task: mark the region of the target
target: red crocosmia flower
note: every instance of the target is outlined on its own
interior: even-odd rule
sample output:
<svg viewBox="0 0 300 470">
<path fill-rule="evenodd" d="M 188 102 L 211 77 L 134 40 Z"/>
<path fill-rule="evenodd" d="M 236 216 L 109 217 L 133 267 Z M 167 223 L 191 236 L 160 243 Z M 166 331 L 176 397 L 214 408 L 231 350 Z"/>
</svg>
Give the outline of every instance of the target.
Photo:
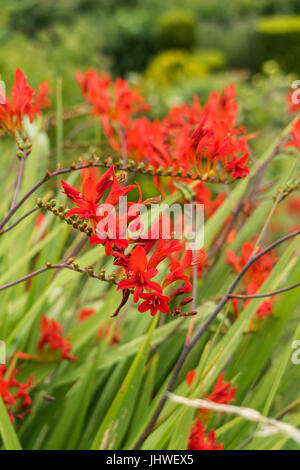
<svg viewBox="0 0 300 470">
<path fill-rule="evenodd" d="M 63 180 L 61 181 L 64 192 L 78 207 L 68 211 L 67 216 L 78 214 L 80 219 L 85 218 L 91 221 L 93 229 L 95 229 L 95 224 L 97 221 L 97 213 L 98 203 L 106 190 L 112 186 L 113 182 L 110 178 L 115 172 L 112 165 L 97 182 L 93 175 L 86 178 L 83 184 L 82 193 Z"/>
<path fill-rule="evenodd" d="M 300 118 L 295 122 L 293 123 L 292 128 L 292 134 L 293 140 L 285 144 L 285 146 L 293 146 L 297 148 L 300 152 Z"/>
<path fill-rule="evenodd" d="M 49 83 L 48 81 L 43 81 L 45 82 L 40 83 L 35 99 L 35 102 L 36 106 L 39 110 L 50 107 L 51 106 L 51 102 L 48 97 L 48 96 L 50 92 Z"/>
<path fill-rule="evenodd" d="M 102 339 L 108 340 L 108 344 L 111 346 L 115 345 L 119 343 L 121 339 L 119 330 L 113 325 L 110 323 L 104 323 L 102 324 L 101 324 L 97 334 L 97 339 L 101 340 Z"/>
<path fill-rule="evenodd" d="M 112 147 L 118 152 L 120 152 L 123 144 L 119 130 L 126 131 L 130 124 L 132 117 L 141 111 L 147 111 L 149 107 L 145 100 L 140 94 L 137 88 L 130 88 L 127 82 L 119 77 L 113 84 L 109 76 L 99 76 L 96 70 L 88 70 L 83 76 L 77 71 L 76 76 L 81 88 L 83 94 L 89 103 L 93 105 L 92 114 L 99 116 L 102 122 L 104 131 Z"/>
<path fill-rule="evenodd" d="M 60 357 L 57 359 L 65 359 L 76 362 L 77 358 L 69 354 L 72 348 L 71 343 L 64 338 L 63 333 L 63 329 L 54 319 L 50 319 L 43 315 L 41 322 L 41 336 L 37 346 L 37 350 L 39 355 L 43 358 L 46 356 L 49 360 L 54 360 L 53 353 L 60 351 Z M 46 346 L 50 349 L 47 352 Z"/>
<path fill-rule="evenodd" d="M 34 101 L 35 90 L 30 87 L 23 72 L 18 68 L 15 73 L 15 83 L 11 90 L 11 101 L 5 100 L 5 104 L 0 104 L 0 128 L 5 132 L 13 132 L 22 128 L 22 121 L 25 115 L 27 115 L 32 123 L 33 119 L 33 116 L 40 112 L 38 107 Z M 4 91 L 0 90 L 2 101 L 4 101 Z"/>
<path fill-rule="evenodd" d="M 273 267 L 277 260 L 277 258 L 273 252 L 269 252 L 252 265 L 247 272 L 243 280 L 244 284 L 248 287 L 248 294 L 252 294 L 256 292 L 261 285 L 267 278 L 272 271 Z M 228 264 L 232 265 L 237 272 L 241 272 L 240 271 L 248 261 L 253 251 L 255 245 L 255 241 L 253 241 L 244 243 L 242 247 L 242 254 L 239 258 L 232 250 L 227 250 L 226 253 Z"/>
<path fill-rule="evenodd" d="M 84 321 L 91 316 L 96 312 L 96 310 L 92 308 L 84 308 L 80 310 L 79 315 L 79 322 L 83 322 Z"/>
<path fill-rule="evenodd" d="M 263 302 L 262 303 L 256 312 L 256 316 L 257 314 L 260 318 L 264 318 L 267 316 L 272 314 L 272 311 L 273 303 L 275 299 L 276 298 L 272 297 L 268 300 Z"/>
<path fill-rule="evenodd" d="M 115 238 L 105 237 L 107 238 L 101 238 L 100 239 L 98 235 L 92 235 L 89 240 L 91 245 L 105 244 L 105 252 L 108 257 L 111 254 L 114 249 L 118 249 L 123 252 L 128 246 L 129 245 L 127 239 Z M 109 231 L 106 233 L 109 235 Z"/>
<path fill-rule="evenodd" d="M 156 282 L 150 280 L 158 273 L 157 269 L 152 268 L 152 269 L 147 270 L 147 258 L 145 249 L 141 246 L 136 246 L 132 251 L 130 256 L 129 261 L 127 272 L 127 279 L 121 280 L 118 285 L 118 289 L 129 289 L 134 288 L 134 297 L 133 295 L 134 303 L 138 301 L 143 289 L 153 291 L 160 294 L 162 291 L 160 285 Z"/>
<path fill-rule="evenodd" d="M 215 440 L 215 432 L 212 428 L 206 437 L 205 433 L 205 429 L 203 425 L 200 420 L 196 420 L 190 432 L 188 444 L 188 450 L 223 450 L 223 444 L 217 444 Z"/>
<path fill-rule="evenodd" d="M 247 152 L 246 154 L 239 158 L 235 155 L 233 156 L 232 160 L 225 164 L 225 172 L 230 173 L 234 179 L 240 178 L 244 179 L 250 172 L 250 171 L 247 165 L 248 163 L 249 154 Z"/>
<path fill-rule="evenodd" d="M 209 401 L 212 401 L 219 404 L 227 404 L 233 401 L 234 401 L 234 396 L 236 391 L 236 387 L 231 387 L 231 382 L 225 382 L 224 379 L 224 373 L 221 373 L 218 378 L 213 387 L 213 389 L 212 393 L 208 395 L 207 393 L 204 394 Z"/>
<path fill-rule="evenodd" d="M 300 219 L 300 197 L 295 195 L 295 196 L 290 199 L 287 204 L 287 210 L 289 214 L 295 217 L 299 217 Z"/>
<path fill-rule="evenodd" d="M 242 286 L 245 291 L 246 295 L 252 295 L 256 293 L 270 274 L 277 259 L 274 252 L 269 252 L 252 265 L 247 272 L 242 281 Z M 227 262 L 234 268 L 236 272 L 240 272 L 249 259 L 254 250 L 255 242 L 253 239 L 253 241 L 244 243 L 242 247 L 242 255 L 239 257 L 235 254 L 233 250 L 227 250 L 226 253 Z M 270 300 L 263 302 L 255 314 L 256 318 L 251 319 L 250 328 L 254 331 L 258 325 L 259 327 L 259 320 L 272 313 L 272 306 L 275 299 L 271 298 Z M 239 312 L 238 302 L 236 298 L 232 304 L 235 315 L 238 316 Z M 248 305 L 251 299 L 247 299 L 244 303 L 244 306 Z"/>
<path fill-rule="evenodd" d="M 113 251 L 112 254 L 113 255 L 115 259 L 114 261 L 114 265 L 119 266 L 125 268 L 125 270 L 127 270 L 129 265 L 129 257 L 122 253 L 115 251 Z"/>
<path fill-rule="evenodd" d="M 170 298 L 157 293 L 143 293 L 139 295 L 141 296 L 140 297 L 145 300 L 145 301 L 140 304 L 138 308 L 139 313 L 140 312 L 144 312 L 150 309 L 150 313 L 152 317 L 153 316 L 157 313 L 158 309 L 159 311 L 164 313 L 168 313 L 170 310 L 168 303 L 170 300 Z"/>
<path fill-rule="evenodd" d="M 246 131 L 243 127 L 235 128 L 238 112 L 238 106 L 235 100 L 235 91 L 233 85 L 229 85 L 221 95 L 217 92 L 212 92 L 205 106 L 201 107 L 196 96 L 191 105 L 174 106 L 162 121 L 156 120 L 152 122 L 145 117 L 137 118 L 131 122 L 125 133 L 127 151 L 136 161 L 147 161 L 155 168 L 161 167 L 165 169 L 171 168 L 176 172 L 180 171 L 184 177 L 194 168 L 199 175 L 205 175 L 209 177 L 225 177 L 232 174 L 234 178 L 245 177 L 249 170 L 242 155 L 248 152 L 248 140 L 255 135 L 246 135 Z M 161 179 L 157 176 L 154 180 L 156 186 L 160 192 L 165 193 L 165 186 L 161 184 Z M 172 192 L 176 190 L 171 178 L 167 182 L 168 189 Z M 225 165 L 230 164 L 225 173 Z"/>
<path fill-rule="evenodd" d="M 148 269 L 155 268 L 165 259 L 172 253 L 183 250 L 182 249 L 182 244 L 179 242 L 175 240 L 169 241 L 171 240 L 161 239 L 158 244 L 156 248 L 149 261 L 148 265 Z"/>
<path fill-rule="evenodd" d="M 22 419 L 26 413 L 30 413 L 30 406 L 32 401 L 29 392 L 32 387 L 33 377 L 31 374 L 26 383 L 22 383 L 16 378 L 19 371 L 16 367 L 12 367 L 4 365 L 0 365 L 0 395 L 6 408 L 12 423 L 14 423 L 16 418 Z"/>
<path fill-rule="evenodd" d="M 178 260 L 172 261 L 169 266 L 170 272 L 166 277 L 162 285 L 163 289 L 174 282 L 180 280 L 184 281 L 184 285 L 182 289 L 175 290 L 171 295 L 171 298 L 181 293 L 189 293 L 192 289 L 192 285 L 189 276 L 185 275 L 185 270 L 191 266 L 192 262 L 192 250 L 187 250 L 184 258 L 181 264 Z"/>
<path fill-rule="evenodd" d="M 296 103 L 298 102 L 293 102 L 293 97 L 298 101 L 299 101 L 299 91 L 293 90 L 287 96 L 287 101 L 289 105 L 288 113 L 291 114 L 296 112 L 300 112 L 300 102 Z M 298 96 L 295 96 L 296 95 Z"/>
<path fill-rule="evenodd" d="M 188 372 L 186 376 L 186 381 L 188 386 L 191 387 L 193 382 L 196 375 L 196 370 L 192 370 Z"/>
</svg>

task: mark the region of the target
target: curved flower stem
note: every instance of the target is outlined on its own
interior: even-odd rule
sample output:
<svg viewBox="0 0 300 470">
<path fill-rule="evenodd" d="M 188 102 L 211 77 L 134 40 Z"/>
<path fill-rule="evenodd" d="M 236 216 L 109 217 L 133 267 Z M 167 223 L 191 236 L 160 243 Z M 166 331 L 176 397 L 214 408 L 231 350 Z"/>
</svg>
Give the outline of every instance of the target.
<svg viewBox="0 0 300 470">
<path fill-rule="evenodd" d="M 70 167 L 63 169 L 58 169 L 52 172 L 47 170 L 45 176 L 34 185 L 20 200 L 15 206 L 10 209 L 8 213 L 0 223 L 0 230 L 1 230 L 23 203 L 38 189 L 47 181 L 52 178 L 61 175 L 91 167 L 109 168 L 113 162 L 90 162 L 86 164 L 78 164 L 73 163 Z M 123 164 L 120 165 L 116 164 L 116 168 L 121 170 L 128 171 L 138 174 L 141 174 L 154 176 L 171 177 L 169 176 L 184 178 L 196 181 L 202 180 L 202 178 L 198 178 L 195 174 L 193 178 L 189 175 L 184 176 L 179 173 L 162 172 L 158 170 L 148 169 L 140 169 L 138 166 L 132 167 L 129 162 L 127 165 Z M 221 181 L 215 178 L 209 180 L 204 180 L 211 183 L 220 183 Z M 230 184 L 234 181 L 225 182 L 227 181 L 222 181 L 223 184 Z"/>
<path fill-rule="evenodd" d="M 176 364 L 166 389 L 150 421 L 132 450 L 138 450 L 143 444 L 152 431 L 168 398 L 168 392 L 172 392 L 180 371 L 187 357 L 190 352 L 200 339 L 204 333 L 223 308 L 229 299 L 233 291 L 250 267 L 259 259 L 282 243 L 300 235 L 300 230 L 297 230 L 279 239 L 260 252 L 250 258 L 246 264 L 234 279 L 227 291 L 215 309 L 200 327 L 191 340 L 188 345 L 186 343 L 183 349 Z"/>
<path fill-rule="evenodd" d="M 5 229 L 0 231 L 0 235 L 1 235 L 7 232 L 13 228 L 17 225 L 24 219 L 33 213 L 39 210 L 40 208 L 38 207 L 36 207 L 27 212 L 22 216 L 18 219 L 12 224 Z"/>
<path fill-rule="evenodd" d="M 11 218 L 14 214 L 25 201 L 49 178 L 48 174 L 46 174 L 46 176 L 36 183 L 20 200 L 14 207 L 10 209 L 8 213 L 1 222 L 0 225 L 0 230 L 2 230 L 2 229 Z"/>
<path fill-rule="evenodd" d="M 300 281 L 296 283 L 291 285 L 274 291 L 266 293 L 249 295 L 230 294 L 228 298 L 235 299 L 243 299 L 243 300 L 256 298 L 260 298 L 274 296 L 281 293 L 291 290 L 295 288 L 300 287 Z"/>
<path fill-rule="evenodd" d="M 77 272 L 88 275 L 88 276 L 96 279 L 114 284 L 118 284 L 116 280 L 112 278 L 111 279 L 103 277 L 102 276 L 78 267 L 75 268 L 74 266 L 66 263 L 62 263 L 58 264 L 48 264 L 46 266 L 26 275 L 16 280 L 6 284 L 0 287 L 0 292 L 8 288 L 12 287 L 29 279 L 45 272 L 50 269 L 60 269 L 65 268 Z"/>
</svg>

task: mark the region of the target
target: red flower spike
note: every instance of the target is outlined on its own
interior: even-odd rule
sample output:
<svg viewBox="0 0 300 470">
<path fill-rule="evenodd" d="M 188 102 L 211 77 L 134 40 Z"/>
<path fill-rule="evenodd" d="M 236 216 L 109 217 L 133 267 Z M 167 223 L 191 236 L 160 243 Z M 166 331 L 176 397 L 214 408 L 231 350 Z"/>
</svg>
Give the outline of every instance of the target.
<svg viewBox="0 0 300 470">
<path fill-rule="evenodd" d="M 242 286 L 246 292 L 246 295 L 254 295 L 270 274 L 277 259 L 274 252 L 269 252 L 252 265 L 247 272 L 242 281 Z M 239 257 L 235 254 L 233 250 L 227 250 L 226 253 L 227 262 L 233 267 L 236 272 L 240 272 L 249 259 L 253 251 L 256 242 L 254 241 L 244 243 L 242 247 L 242 255 Z M 274 297 L 268 301 L 264 301 L 255 313 L 255 315 L 261 318 L 271 314 Z M 238 301 L 234 298 L 233 306 L 234 312 L 237 317 L 239 314 Z M 252 299 L 247 299 L 244 304 L 246 306 Z"/>
<path fill-rule="evenodd" d="M 0 394 L 9 415 L 11 422 L 14 423 L 16 418 L 23 419 L 25 414 L 30 412 L 29 408 L 32 401 L 29 393 L 32 387 L 33 381 L 33 376 L 30 375 L 26 383 L 22 383 L 16 378 L 19 371 L 18 368 L 4 365 L 0 365 Z"/>
<path fill-rule="evenodd" d="M 215 431 L 211 430 L 207 436 L 205 436 L 205 429 L 203 425 L 200 420 L 196 420 L 190 432 L 188 444 L 188 450 L 223 450 L 223 444 L 217 444 L 215 440 Z"/>
<path fill-rule="evenodd" d="M 45 84 L 41 84 L 41 88 L 37 96 L 37 101 L 34 97 L 36 92 L 28 84 L 25 76 L 21 69 L 17 69 L 15 73 L 15 82 L 11 90 L 11 100 L 6 100 L 4 104 L 0 104 L 0 128 L 5 132 L 14 132 L 22 128 L 22 122 L 25 115 L 29 118 L 31 123 L 35 114 L 40 114 L 40 110 L 45 104 L 46 95 Z M 0 90 L 1 96 L 3 95 L 3 90 Z"/>
<path fill-rule="evenodd" d="M 68 211 L 67 216 L 75 214 L 79 216 L 80 219 L 90 219 L 92 223 L 97 223 L 97 213 L 98 203 L 106 190 L 113 185 L 113 181 L 109 178 L 114 174 L 114 170 L 112 165 L 101 178 L 98 182 L 94 176 L 88 176 L 83 183 L 82 193 L 63 180 L 61 182 L 64 192 L 78 207 Z"/>
<path fill-rule="evenodd" d="M 134 297 L 133 295 L 134 302 L 137 302 L 143 290 L 150 290 L 160 294 L 162 290 L 159 284 L 150 280 L 159 272 L 154 268 L 147 270 L 147 259 L 146 252 L 144 248 L 140 246 L 136 246 L 132 251 L 129 259 L 129 263 L 127 273 L 127 279 L 119 281 L 118 289 L 129 289 L 134 288 Z"/>
<path fill-rule="evenodd" d="M 69 354 L 72 348 L 71 343 L 64 338 L 62 328 L 54 319 L 50 319 L 43 315 L 41 322 L 41 336 L 37 346 L 37 350 L 39 355 L 42 359 L 46 357 L 46 359 L 54 360 L 53 355 L 56 351 L 60 351 L 60 357 L 57 358 L 61 360 L 65 359 L 76 362 L 77 358 Z M 49 351 L 45 350 L 47 345 L 49 347 Z"/>
<path fill-rule="evenodd" d="M 231 382 L 225 382 L 224 379 L 224 373 L 221 373 L 218 378 L 213 387 L 213 392 L 209 395 L 206 393 L 204 394 L 208 400 L 212 401 L 219 404 L 227 404 L 230 402 L 234 401 L 234 396 L 237 389 L 234 387 L 230 388 L 231 386 Z"/>
</svg>

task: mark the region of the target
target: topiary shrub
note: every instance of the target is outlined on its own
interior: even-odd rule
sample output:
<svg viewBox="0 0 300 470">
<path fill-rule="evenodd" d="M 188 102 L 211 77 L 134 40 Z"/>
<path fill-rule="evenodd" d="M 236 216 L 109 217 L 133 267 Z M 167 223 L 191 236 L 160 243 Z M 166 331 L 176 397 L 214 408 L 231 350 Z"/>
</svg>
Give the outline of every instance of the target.
<svg viewBox="0 0 300 470">
<path fill-rule="evenodd" d="M 194 56 L 200 62 L 204 64 L 207 68 L 211 70 L 215 70 L 224 68 L 227 62 L 227 58 L 223 52 L 217 49 L 208 49 L 200 48 L 195 51 Z"/>
<path fill-rule="evenodd" d="M 258 55 L 259 65 L 269 59 L 276 60 L 280 66 L 285 71 L 291 71 L 300 73 L 300 15 L 296 15 L 292 16 L 274 16 L 264 18 L 257 23 L 256 27 L 259 37 L 259 51 Z"/>
<path fill-rule="evenodd" d="M 160 86 L 170 86 L 182 81 L 189 79 L 202 78 L 208 74 L 208 67 L 204 64 L 195 56 L 187 52 L 180 50 L 168 50 L 170 51 L 165 51 L 158 54 L 152 59 L 146 70 L 145 75 L 147 79 L 156 83 Z"/>
<path fill-rule="evenodd" d="M 196 33 L 197 25 L 195 20 L 191 13 L 187 10 L 173 10 L 162 15 L 159 20 L 157 32 L 158 36 L 158 43 L 161 49 L 190 49 L 194 47 L 196 43 Z"/>
</svg>

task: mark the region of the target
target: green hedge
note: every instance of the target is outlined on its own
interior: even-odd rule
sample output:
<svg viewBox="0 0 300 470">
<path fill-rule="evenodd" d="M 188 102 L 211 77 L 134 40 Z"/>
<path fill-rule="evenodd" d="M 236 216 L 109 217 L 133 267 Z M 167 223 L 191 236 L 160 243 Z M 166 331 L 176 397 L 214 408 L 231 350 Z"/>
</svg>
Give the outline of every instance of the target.
<svg viewBox="0 0 300 470">
<path fill-rule="evenodd" d="M 273 59 L 277 61 L 280 66 L 284 71 L 300 73 L 300 15 L 296 15 L 292 16 L 275 16 L 263 18 L 257 23 L 256 27 L 259 37 L 259 51 L 258 58 L 260 64 L 269 59 Z"/>
<path fill-rule="evenodd" d="M 197 25 L 192 13 L 188 10 L 172 10 L 160 16 L 157 29 L 159 46 L 163 49 L 192 49 L 196 44 L 196 33 Z"/>
</svg>

